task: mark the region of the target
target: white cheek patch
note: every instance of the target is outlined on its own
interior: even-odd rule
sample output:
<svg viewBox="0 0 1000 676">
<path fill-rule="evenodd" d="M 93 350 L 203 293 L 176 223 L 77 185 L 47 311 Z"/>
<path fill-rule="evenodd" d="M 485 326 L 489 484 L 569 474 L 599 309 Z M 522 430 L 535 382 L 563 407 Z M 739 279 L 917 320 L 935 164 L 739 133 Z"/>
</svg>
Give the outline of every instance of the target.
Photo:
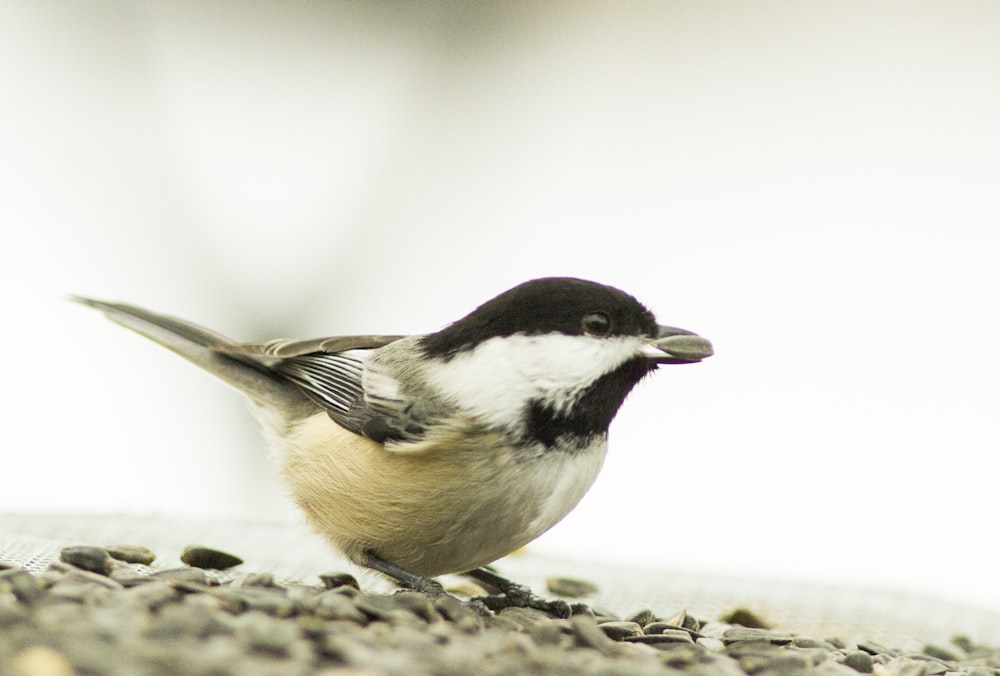
<svg viewBox="0 0 1000 676">
<path fill-rule="evenodd" d="M 430 384 L 454 405 L 489 424 L 507 427 L 520 424 L 525 403 L 532 400 L 541 401 L 558 410 L 572 404 L 581 391 L 598 378 L 639 354 L 644 340 L 633 336 L 604 338 L 547 334 L 538 336 L 516 335 L 489 339 L 470 351 L 461 353 L 429 370 Z"/>
</svg>

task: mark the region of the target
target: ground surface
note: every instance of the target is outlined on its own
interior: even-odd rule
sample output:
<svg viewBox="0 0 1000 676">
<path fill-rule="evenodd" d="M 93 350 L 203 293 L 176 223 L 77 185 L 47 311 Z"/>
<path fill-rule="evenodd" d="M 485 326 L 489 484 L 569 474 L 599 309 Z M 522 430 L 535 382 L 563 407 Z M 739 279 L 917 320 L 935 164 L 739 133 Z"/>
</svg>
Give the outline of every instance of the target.
<svg viewBox="0 0 1000 676">
<path fill-rule="evenodd" d="M 528 558 L 503 562 L 503 570 L 547 594 L 545 578 L 569 573 L 570 580 L 550 579 L 548 586 L 565 594 L 585 593 L 590 610 L 560 619 L 535 610 L 514 608 L 487 615 L 449 595 L 434 600 L 411 592 L 398 593 L 380 579 L 332 564 L 326 547 L 293 528 L 243 524 L 187 524 L 153 519 L 0 516 L 0 595 L 0 672 L 33 676 L 72 674 L 490 674 L 494 673 L 693 674 L 1000 674 L 1000 652 L 982 635 L 1000 626 L 990 614 L 894 597 L 871 600 L 876 594 L 851 594 L 792 587 L 762 595 L 760 587 L 692 577 L 595 568 L 591 576 L 580 576 L 581 566 Z M 248 562 L 212 558 L 212 551 L 184 548 L 199 542 L 236 555 Z M 894 605 L 911 616 L 910 624 L 892 623 Z M 114 549 L 110 544 L 146 544 L 151 551 Z M 597 589 L 572 589 L 567 583 L 582 578 Z M 749 606 L 757 615 L 732 616 L 735 606 Z M 197 566 L 235 566 L 223 571 L 203 570 Z"/>
</svg>

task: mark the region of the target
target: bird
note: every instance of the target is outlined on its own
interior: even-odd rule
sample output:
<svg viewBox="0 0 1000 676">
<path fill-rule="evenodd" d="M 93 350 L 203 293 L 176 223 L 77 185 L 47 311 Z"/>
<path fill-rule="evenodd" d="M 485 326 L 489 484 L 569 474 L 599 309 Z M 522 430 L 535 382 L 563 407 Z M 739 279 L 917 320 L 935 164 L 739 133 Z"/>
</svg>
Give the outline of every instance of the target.
<svg viewBox="0 0 1000 676">
<path fill-rule="evenodd" d="M 662 365 L 696 363 L 714 354 L 711 342 L 690 331 L 657 324 L 654 314 L 628 293 L 611 286 L 569 276 L 532 279 L 503 292 L 442 329 L 423 335 L 358 335 L 242 344 L 193 323 L 126 304 L 76 296 L 73 300 L 100 311 L 111 320 L 166 347 L 244 394 L 275 452 L 280 474 L 309 524 L 350 561 L 388 576 L 404 586 L 434 595 L 444 590 L 433 577 L 449 573 L 467 574 L 503 596 L 542 603 L 531 591 L 500 576 L 487 565 L 531 542 L 566 517 L 596 480 L 606 455 L 609 426 L 633 386 Z"/>
</svg>

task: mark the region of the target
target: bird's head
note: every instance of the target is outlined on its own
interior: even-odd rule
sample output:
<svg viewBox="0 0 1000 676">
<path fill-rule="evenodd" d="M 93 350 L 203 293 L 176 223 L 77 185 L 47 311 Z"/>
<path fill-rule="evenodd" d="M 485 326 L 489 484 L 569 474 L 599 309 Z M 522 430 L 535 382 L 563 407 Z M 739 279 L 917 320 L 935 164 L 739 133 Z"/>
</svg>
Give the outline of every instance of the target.
<svg viewBox="0 0 1000 676">
<path fill-rule="evenodd" d="M 437 363 L 432 375 L 433 385 L 456 405 L 489 424 L 523 432 L 548 443 L 567 433 L 582 436 L 604 433 L 628 392 L 641 378 L 662 364 L 695 363 L 713 354 L 708 340 L 686 330 L 658 325 L 652 313 L 631 295 L 613 287 L 575 278 L 543 278 L 525 282 L 493 298 L 449 326 L 420 340 L 425 357 Z"/>
</svg>

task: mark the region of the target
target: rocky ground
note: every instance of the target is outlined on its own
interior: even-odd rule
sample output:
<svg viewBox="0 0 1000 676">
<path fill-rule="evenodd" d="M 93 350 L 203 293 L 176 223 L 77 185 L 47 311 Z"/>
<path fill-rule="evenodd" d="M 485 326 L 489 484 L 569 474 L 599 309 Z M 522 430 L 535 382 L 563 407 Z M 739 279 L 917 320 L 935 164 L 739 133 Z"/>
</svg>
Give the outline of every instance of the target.
<svg viewBox="0 0 1000 676">
<path fill-rule="evenodd" d="M 747 610 L 720 617 L 696 617 L 683 612 L 665 618 L 641 607 L 624 617 L 579 605 L 570 617 L 556 617 L 534 609 L 508 608 L 494 614 L 449 594 L 433 599 L 413 592 L 379 593 L 361 588 L 351 574 L 332 572 L 310 584 L 279 582 L 269 572 L 246 573 L 227 579 L 210 571 L 240 564 L 240 558 L 208 547 L 188 547 L 179 555 L 186 566 L 150 571 L 155 554 L 144 547 L 79 547 L 64 548 L 59 560 L 40 573 L 0 563 L 0 673 L 24 676 L 183 674 L 237 675 L 358 674 L 637 674 L 772 675 L 797 674 L 1000 675 L 1000 649 L 978 645 L 960 635 L 946 645 L 927 645 L 916 651 L 903 651 L 872 641 L 798 635 L 770 626 Z M 548 592 L 570 597 L 593 591 L 584 580 L 552 579 Z"/>
</svg>

